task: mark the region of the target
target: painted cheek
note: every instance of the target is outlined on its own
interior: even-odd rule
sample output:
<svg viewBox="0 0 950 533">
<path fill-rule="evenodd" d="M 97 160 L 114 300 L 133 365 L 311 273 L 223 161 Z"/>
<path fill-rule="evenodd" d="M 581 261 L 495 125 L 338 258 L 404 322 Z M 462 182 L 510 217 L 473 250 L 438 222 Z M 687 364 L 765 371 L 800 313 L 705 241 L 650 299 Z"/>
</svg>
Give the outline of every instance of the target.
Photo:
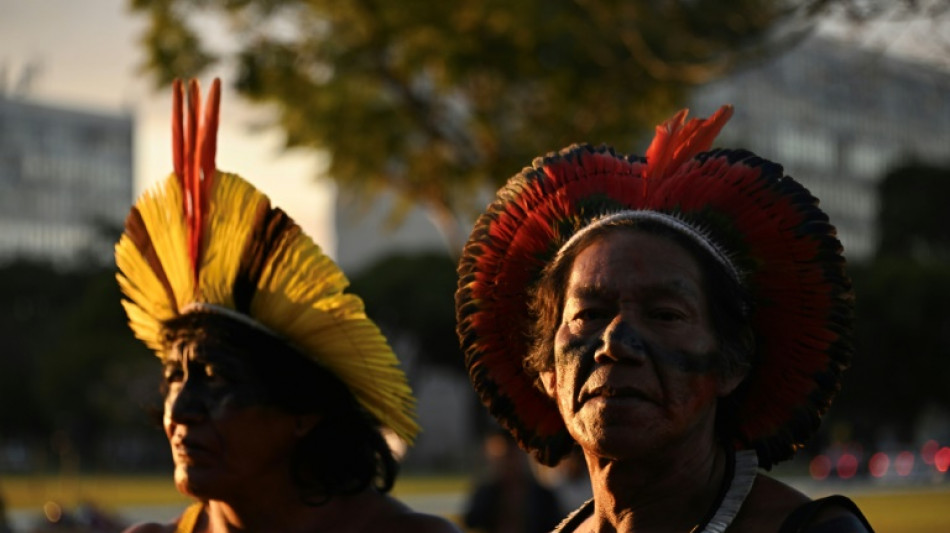
<svg viewBox="0 0 950 533">
<path fill-rule="evenodd" d="M 559 402 L 570 402 L 563 405 L 571 412 L 577 411 L 576 396 L 579 392 L 586 377 L 594 366 L 594 355 L 603 342 L 599 336 L 583 337 L 570 334 L 566 325 L 559 330 L 555 351 L 555 371 L 558 377 Z"/>
<path fill-rule="evenodd" d="M 250 383 L 232 383 L 227 385 L 213 388 L 209 392 L 207 405 L 210 413 L 214 416 L 221 416 L 233 411 L 264 404 L 265 393 L 261 387 Z"/>
<path fill-rule="evenodd" d="M 625 321 L 621 321 L 610 333 L 610 342 L 622 346 L 633 353 L 646 353 L 657 365 L 675 369 L 683 373 L 692 374 L 706 374 L 713 368 L 714 354 L 687 351 L 663 348 L 659 343 L 649 341 L 634 328 Z"/>
<path fill-rule="evenodd" d="M 692 353 L 684 351 L 652 347 L 649 351 L 655 361 L 660 364 L 667 367 L 673 368 L 683 373 L 690 374 L 707 375 L 713 370 L 715 359 L 715 354 L 709 353 Z"/>
<path fill-rule="evenodd" d="M 684 402 L 690 411 L 698 411 L 703 409 L 716 401 L 717 393 L 716 380 L 709 376 L 698 376 L 685 381 L 685 390 L 680 391 L 686 401 Z"/>
</svg>

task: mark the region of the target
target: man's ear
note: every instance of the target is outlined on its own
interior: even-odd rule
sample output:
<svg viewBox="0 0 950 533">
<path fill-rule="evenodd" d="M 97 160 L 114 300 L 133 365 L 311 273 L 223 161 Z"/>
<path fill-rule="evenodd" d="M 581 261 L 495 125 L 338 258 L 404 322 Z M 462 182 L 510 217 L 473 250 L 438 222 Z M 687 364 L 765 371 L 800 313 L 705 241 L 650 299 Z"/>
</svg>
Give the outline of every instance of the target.
<svg viewBox="0 0 950 533">
<path fill-rule="evenodd" d="M 556 391 L 557 381 L 556 372 L 552 370 L 547 370 L 539 372 L 539 379 L 547 395 L 551 398 L 556 400 Z"/>
<path fill-rule="evenodd" d="M 294 434 L 299 438 L 308 434 L 323 418 L 323 414 L 305 414 L 296 416 Z"/>
</svg>

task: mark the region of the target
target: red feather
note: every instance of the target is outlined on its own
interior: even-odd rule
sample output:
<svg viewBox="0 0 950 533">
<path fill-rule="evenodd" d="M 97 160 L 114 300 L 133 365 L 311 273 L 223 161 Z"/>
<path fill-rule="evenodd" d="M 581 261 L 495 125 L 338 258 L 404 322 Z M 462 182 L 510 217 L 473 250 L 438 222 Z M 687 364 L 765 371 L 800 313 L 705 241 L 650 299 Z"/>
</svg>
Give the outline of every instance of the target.
<svg viewBox="0 0 950 533">
<path fill-rule="evenodd" d="M 650 181 L 664 178 L 668 174 L 674 172 L 684 163 L 696 155 L 709 149 L 719 132 L 732 115 L 734 108 L 730 105 L 724 105 L 707 119 L 691 119 L 688 123 L 685 120 L 689 110 L 684 109 L 656 128 L 656 135 L 646 152 L 647 166 L 645 187 L 649 186 Z"/>
<path fill-rule="evenodd" d="M 195 79 L 188 83 L 187 110 L 183 109 L 184 89 L 182 81 L 176 79 L 173 83 L 173 108 L 172 135 L 174 171 L 179 180 L 183 194 L 182 207 L 187 229 L 187 246 L 196 288 L 199 275 L 201 250 L 211 188 L 215 171 L 216 139 L 219 121 L 220 93 L 220 79 L 215 79 L 208 95 L 208 105 L 203 123 L 199 121 L 201 104 L 199 84 Z"/>
</svg>

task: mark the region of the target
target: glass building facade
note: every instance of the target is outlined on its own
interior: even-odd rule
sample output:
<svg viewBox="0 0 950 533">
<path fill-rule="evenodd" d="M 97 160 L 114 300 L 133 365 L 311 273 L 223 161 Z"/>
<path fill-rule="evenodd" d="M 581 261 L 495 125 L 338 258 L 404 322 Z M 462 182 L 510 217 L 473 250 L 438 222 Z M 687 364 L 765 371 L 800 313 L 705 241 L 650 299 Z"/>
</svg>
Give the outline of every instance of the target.
<svg viewBox="0 0 950 533">
<path fill-rule="evenodd" d="M 0 95 L 0 260 L 6 261 L 18 257 L 47 260 L 60 264 L 82 260 L 107 263 L 112 261 L 112 248 L 131 201 L 133 192 L 133 120 L 130 114 L 113 114 L 42 105 Z"/>
<path fill-rule="evenodd" d="M 716 145 L 747 148 L 764 157 L 783 163 L 786 172 L 819 197 L 822 206 L 838 229 L 848 259 L 860 261 L 871 257 L 877 246 L 878 184 L 888 171 L 909 162 L 950 165 L 950 73 L 929 66 L 861 50 L 844 43 L 814 37 L 768 63 L 748 69 L 699 89 L 692 100 L 696 116 L 706 115 L 723 103 L 735 104 L 735 114 L 718 139 Z"/>
</svg>

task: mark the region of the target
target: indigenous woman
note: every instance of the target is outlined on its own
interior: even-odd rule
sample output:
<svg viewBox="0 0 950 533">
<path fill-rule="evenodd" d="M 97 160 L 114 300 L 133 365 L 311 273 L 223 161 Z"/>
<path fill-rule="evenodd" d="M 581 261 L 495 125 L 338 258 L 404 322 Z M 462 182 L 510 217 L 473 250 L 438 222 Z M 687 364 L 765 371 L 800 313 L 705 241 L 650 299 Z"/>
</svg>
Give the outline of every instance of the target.
<svg viewBox="0 0 950 533">
<path fill-rule="evenodd" d="M 132 331 L 161 359 L 164 379 L 164 428 L 172 450 L 176 488 L 197 501 L 172 523 L 133 525 L 131 532 L 404 532 L 454 532 L 458 529 L 441 518 L 416 513 L 389 495 L 398 468 L 383 431 L 411 443 L 417 432 L 413 397 L 394 353 L 374 323 L 365 315 L 361 299 L 343 291 L 349 283 L 341 271 L 281 209 L 271 206 L 267 197 L 237 175 L 217 171 L 214 160 L 220 93 L 217 79 L 209 94 L 205 119 L 201 121 L 198 83 L 190 82 L 185 111 L 182 83 L 175 83 L 173 125 L 174 173 L 144 194 L 132 208 L 116 250 L 118 278 Z"/>
<path fill-rule="evenodd" d="M 708 119 L 687 121 L 684 110 L 660 127 L 645 157 L 620 155 L 609 148 L 576 145 L 539 159 L 508 182 L 477 222 L 460 261 L 457 301 L 458 330 L 472 384 L 492 413 L 539 462 L 554 466 L 577 445 L 585 455 L 594 497 L 569 516 L 556 531 L 689 532 L 864 532 L 872 530 L 855 505 L 842 495 L 816 501 L 759 471 L 791 457 L 815 432 L 851 359 L 852 291 L 835 231 L 809 191 L 783 173 L 782 167 L 744 150 L 710 150 L 712 142 L 733 111 L 726 105 Z"/>
</svg>

